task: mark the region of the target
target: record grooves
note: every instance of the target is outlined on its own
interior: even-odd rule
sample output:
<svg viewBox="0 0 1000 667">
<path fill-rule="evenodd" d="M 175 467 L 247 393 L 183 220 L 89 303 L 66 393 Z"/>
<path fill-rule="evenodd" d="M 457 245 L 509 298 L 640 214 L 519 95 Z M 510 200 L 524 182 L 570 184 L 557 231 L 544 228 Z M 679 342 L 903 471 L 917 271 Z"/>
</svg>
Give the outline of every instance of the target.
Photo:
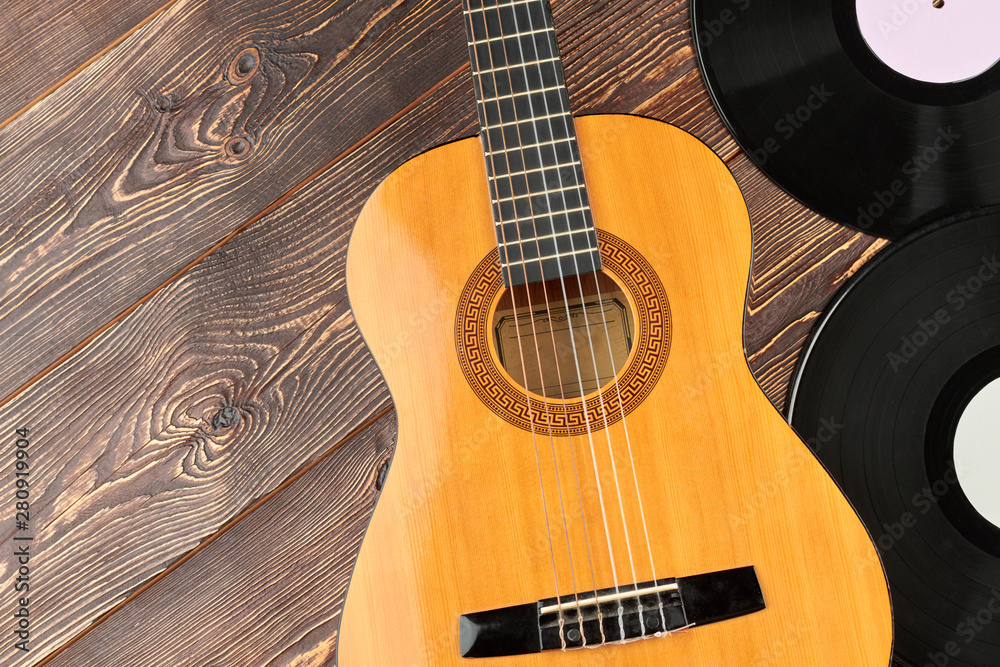
<svg viewBox="0 0 1000 667">
<path fill-rule="evenodd" d="M 1000 664 L 1000 529 L 977 512 L 964 493 L 954 466 L 954 439 L 959 415 L 979 389 L 1000 376 L 1000 214 L 990 213 L 932 226 L 893 245 L 869 263 L 837 296 L 814 331 L 793 384 L 790 421 L 802 437 L 816 446 L 816 452 L 857 510 L 875 541 L 890 585 L 895 623 L 895 661 L 906 666 L 994 667 Z M 878 567 L 877 562 L 857 567 Z"/>
<path fill-rule="evenodd" d="M 711 94 L 724 121 L 742 147 L 771 179 L 802 202 L 833 220 L 876 235 L 896 239 L 942 218 L 1000 203 L 1000 63 L 970 79 L 953 83 L 929 83 L 909 78 L 888 67 L 871 51 L 859 28 L 855 2 L 839 0 L 693 0 L 692 15 L 697 54 Z"/>
</svg>

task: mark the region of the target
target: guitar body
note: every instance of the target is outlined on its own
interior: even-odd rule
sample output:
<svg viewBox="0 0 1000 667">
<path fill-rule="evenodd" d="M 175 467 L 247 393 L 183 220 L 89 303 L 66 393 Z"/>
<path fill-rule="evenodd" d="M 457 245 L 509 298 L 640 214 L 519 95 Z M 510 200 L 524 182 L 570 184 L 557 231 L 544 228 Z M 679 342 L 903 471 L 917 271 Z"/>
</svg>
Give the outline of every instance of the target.
<svg viewBox="0 0 1000 667">
<path fill-rule="evenodd" d="M 670 336 L 665 362 L 654 384 L 625 418 L 587 434 L 549 437 L 514 424 L 475 390 L 458 351 L 467 285 L 485 258 L 497 249 L 481 144 L 474 138 L 439 147 L 406 163 L 381 184 L 363 210 L 349 245 L 347 286 L 356 320 L 388 383 L 398 415 L 397 447 L 351 578 L 338 640 L 339 667 L 547 666 L 888 666 L 892 640 L 888 588 L 875 550 L 860 520 L 820 464 L 764 396 L 748 369 L 741 343 L 751 245 L 750 223 L 742 195 L 725 165 L 698 140 L 671 125 L 627 115 L 577 118 L 577 133 L 595 224 L 605 239 L 618 239 L 646 261 L 627 270 L 655 273 L 669 304 L 669 330 L 636 335 Z M 532 602 L 577 590 L 707 573 L 752 565 L 756 569 L 766 610 L 633 643 L 496 658 L 462 658 L 459 644 L 460 615 Z M 644 323 L 645 302 L 635 299 L 636 321 Z M 594 477 L 601 478 L 605 519 Z"/>
</svg>

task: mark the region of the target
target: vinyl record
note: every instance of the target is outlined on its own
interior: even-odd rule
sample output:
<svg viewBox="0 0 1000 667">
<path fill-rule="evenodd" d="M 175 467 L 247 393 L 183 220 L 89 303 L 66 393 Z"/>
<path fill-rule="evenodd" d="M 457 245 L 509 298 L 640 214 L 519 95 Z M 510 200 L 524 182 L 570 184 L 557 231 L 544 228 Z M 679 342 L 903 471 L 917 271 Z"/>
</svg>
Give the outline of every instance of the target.
<svg viewBox="0 0 1000 667">
<path fill-rule="evenodd" d="M 1000 23 L 1000 3 L 988 0 L 692 0 L 692 19 L 699 62 L 718 110 L 738 142 L 769 177 L 803 203 L 835 221 L 883 237 L 896 239 L 938 219 L 1000 202 L 1000 42 L 993 32 Z"/>
<path fill-rule="evenodd" d="M 1000 528 L 983 516 L 967 495 L 970 472 L 966 458 L 955 471 L 955 429 L 968 403 L 982 388 L 1000 376 L 1000 216 L 994 212 L 927 228 L 878 255 L 838 294 L 815 330 L 793 383 L 790 420 L 844 490 L 872 535 L 889 581 L 895 625 L 894 657 L 898 664 L 916 667 L 995 667 L 1000 664 Z M 994 499 L 1000 500 L 1000 478 L 992 488 Z M 878 563 L 857 563 L 857 568 L 878 567 Z M 1000 423 L 1000 405 L 994 406 L 995 419 Z M 1000 442 L 992 435 L 981 442 Z"/>
</svg>

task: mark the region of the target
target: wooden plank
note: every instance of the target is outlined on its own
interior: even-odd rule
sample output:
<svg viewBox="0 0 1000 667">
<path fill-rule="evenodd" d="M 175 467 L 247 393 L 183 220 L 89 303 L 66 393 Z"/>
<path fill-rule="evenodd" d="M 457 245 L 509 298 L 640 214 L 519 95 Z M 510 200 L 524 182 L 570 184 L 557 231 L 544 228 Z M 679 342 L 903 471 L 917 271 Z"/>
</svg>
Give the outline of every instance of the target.
<svg viewBox="0 0 1000 667">
<path fill-rule="evenodd" d="M 54 504 L 76 508 L 61 522 L 60 508 L 53 511 L 56 532 L 91 535 L 82 542 L 36 537 L 34 547 L 50 573 L 41 617 L 55 616 L 38 631 L 43 642 L 32 651 L 33 661 L 64 644 L 218 530 L 228 520 L 295 471 L 338 444 L 337 438 L 386 408 L 387 394 L 347 310 L 343 268 L 347 236 L 366 197 L 386 173 L 425 148 L 474 132 L 476 124 L 471 77 L 456 77 L 374 142 L 316 180 L 261 223 L 250 227 L 179 281 L 167 287 L 104 336 L 10 404 L 28 410 L 40 402 L 59 415 L 84 413 L 77 424 L 40 438 L 48 444 L 34 456 L 41 462 L 63 450 L 67 459 L 89 460 L 86 485 L 72 483 L 82 472 L 61 473 L 62 461 L 50 462 L 59 479 L 36 479 L 40 505 L 55 496 Z M 238 405 L 247 415 L 248 433 L 226 433 L 224 448 L 213 456 L 239 452 L 243 463 L 223 464 L 206 475 L 175 466 L 190 439 L 214 432 L 213 420 L 223 405 Z M 150 357 L 147 343 L 134 346 L 127 341 L 150 340 L 162 322 L 174 323 L 166 333 L 155 333 L 154 348 L 162 351 L 135 392 L 139 407 L 110 391 L 95 402 L 86 382 L 107 382 L 108 366 L 129 368 Z M 135 428 L 107 440 L 104 451 L 80 451 L 92 438 L 85 424 L 102 421 L 101 413 L 125 411 L 119 418 Z M 112 479 L 102 480 L 103 458 L 115 459 L 120 469 L 137 468 L 135 475 L 172 480 L 170 488 L 131 486 L 124 472 L 111 472 Z M 177 422 L 166 442 L 144 442 L 142 434 L 167 429 L 148 403 L 171 406 Z M 240 362 L 237 352 L 247 346 L 276 356 L 274 361 Z M 355 553 L 343 545 L 339 533 L 329 541 L 343 549 L 340 578 L 346 577 Z M 317 337 L 308 327 L 319 328 L 319 318 L 336 319 L 336 337 Z M 206 337 L 219 346 L 188 362 L 178 348 L 200 350 Z M 78 581 L 68 573 L 80 567 L 102 574 L 98 581 Z M 219 381 L 186 379 L 180 369 L 195 366 Z M 199 503 L 186 517 L 168 522 L 160 512 L 173 514 L 189 503 Z M 45 525 L 50 515 L 40 506 L 36 525 Z M 98 528 L 112 519 L 120 528 L 112 533 Z M 193 323 L 218 318 L 203 333 Z M 139 526 L 157 525 L 153 534 L 142 535 Z M 129 377 L 143 377 L 142 368 L 128 372 Z M 122 542 L 129 532 L 138 532 L 133 542 Z M 330 436 L 317 439 L 318 428 Z M 133 348 L 123 356 L 115 349 Z M 69 385 L 80 386 L 58 396 Z M 212 507 L 201 507 L 211 497 Z"/>
<path fill-rule="evenodd" d="M 470 77 L 456 77 L 421 106 L 420 122 L 400 123 L 401 130 L 316 180 L 263 223 L 247 229 L 6 406 L 0 415 L 0 432 L 25 424 L 33 427 L 34 457 L 41 466 L 33 476 L 32 525 L 38 530 L 32 548 L 47 568 L 39 589 L 45 591 L 32 663 L 69 639 L 212 534 L 233 517 L 386 406 L 387 393 L 352 321 L 345 295 L 343 265 L 348 235 L 361 205 L 380 179 L 412 153 L 475 131 L 475 111 Z M 239 425 L 221 428 L 216 419 L 224 407 L 236 407 L 241 417 Z M 84 581 L 70 574 L 84 568 L 97 579 Z M 4 581 L 14 572 L 2 569 Z"/>
<path fill-rule="evenodd" d="M 35 0 L 4 2 L 0 18 L 0 121 L 0 128 L 67 80 L 85 66 L 118 44 L 175 0 L 160 0 L 91 1 L 55 0 L 47 3 Z"/>
<path fill-rule="evenodd" d="M 336 631 L 349 575 L 377 494 L 379 469 L 388 462 L 395 435 L 395 416 L 390 413 L 308 470 L 246 518 L 226 531 L 183 563 L 184 577 L 171 577 L 142 592 L 100 627 L 112 642 L 87 639 L 72 644 L 47 665 L 103 665 L 192 667 L 242 665 L 332 665 Z M 206 615 L 208 609 L 224 610 L 224 614 Z"/>
<path fill-rule="evenodd" d="M 887 242 L 834 223 L 807 208 L 784 192 L 762 174 L 743 152 L 739 151 L 727 161 L 742 189 L 751 214 L 754 238 L 753 266 L 744 331 L 745 344 L 752 371 L 773 404 L 782 412 L 786 412 L 789 386 L 801 351 L 822 310 L 840 287 L 866 262 L 885 246 Z"/>
<path fill-rule="evenodd" d="M 33 643 L 30 654 L 13 653 L 10 643 L 3 646 L 3 665 L 34 664 L 228 522 L 387 405 L 388 396 L 356 330 L 343 292 L 342 277 L 348 225 L 297 227 L 292 216 L 285 223 L 253 227 L 160 293 L 2 410 L 0 433 L 12 434 L 19 427 L 31 428 L 31 550 L 37 578 L 32 580 Z M 0 580 L 12 587 L 17 572 L 14 560 L 1 559 Z M 314 214 L 326 217 L 341 204 L 333 198 Z M 0 599 L 0 613 L 13 614 L 14 597 Z M 8 554 L 14 550 L 10 523 L 2 535 Z M 4 477 L 1 492 L 14 497 L 13 476 Z"/>
<path fill-rule="evenodd" d="M 601 3 L 583 3 L 572 0 L 560 0 L 552 4 L 558 39 L 567 72 L 567 83 L 574 113 L 632 113 L 670 122 L 692 133 L 725 157 L 738 149 L 714 109 L 698 68 L 690 35 L 688 1 L 684 0 L 619 0 Z"/>
<path fill-rule="evenodd" d="M 0 396 L 5 398 L 163 284 L 216 243 L 253 218 L 467 61 L 457 3 L 435 1 L 367 0 L 334 4 L 321 0 L 182 0 L 1 131 L 0 172 L 8 176 L 0 186 L 0 272 L 0 353 L 7 362 L 0 372 Z M 227 75 L 227 68 L 244 48 L 253 45 L 261 54 L 254 74 L 243 78 Z M 228 141 L 246 138 L 248 148 L 238 155 L 227 152 Z"/>
<path fill-rule="evenodd" d="M 5 433 L 15 424 L 32 429 L 32 485 L 29 529 L 16 536 L 32 536 L 32 638 L 30 655 L 3 646 L 3 665 L 31 665 L 88 626 L 91 620 L 111 608 L 317 456 L 333 447 L 371 414 L 386 408 L 388 398 L 371 364 L 357 367 L 361 346 L 345 303 L 275 316 L 272 328 L 237 342 L 225 336 L 256 316 L 270 292 L 244 289 L 241 308 L 211 297 L 205 305 L 174 313 L 183 326 L 189 314 L 211 323 L 194 332 L 164 326 L 158 339 L 141 341 L 116 330 L 112 335 L 121 352 L 95 360 L 85 373 L 73 367 L 74 377 L 42 392 L 27 412 L 4 416 Z M 157 366 L 174 364 L 173 383 L 144 396 Z M 58 395 L 70 383 L 97 397 L 84 405 L 65 405 Z M 0 578 L 12 588 L 19 573 L 15 560 L 4 558 Z M 246 283 L 264 290 L 275 286 L 244 263 Z M 3 535 L 7 553 L 14 553 L 13 525 Z M 1 603 L 11 618 L 17 602 L 10 596 Z M 5 479 L 5 490 L 13 497 L 14 487 Z"/>
<path fill-rule="evenodd" d="M 425 149 L 475 131 L 470 80 L 464 72 L 365 147 L 312 182 L 285 205 L 217 251 L 231 258 L 251 255 L 279 241 L 260 242 L 261 229 L 279 229 L 290 235 L 311 234 L 317 229 L 348 230 L 371 188 L 404 159 Z M 772 399 L 784 391 L 789 356 L 796 354 L 803 337 L 759 334 L 758 328 L 776 327 L 780 334 L 791 313 L 804 304 L 811 307 L 835 286 L 829 279 L 809 279 L 810 266 L 828 270 L 822 258 L 838 245 L 830 240 L 810 244 L 811 232 L 800 233 L 793 245 L 782 245 L 783 235 L 807 225 L 808 212 L 788 215 L 797 206 L 737 153 L 731 153 L 733 168 L 751 203 L 758 246 L 752 291 L 748 302 L 747 347 Z M 204 576 L 190 560 L 161 578 L 148 592 L 119 609 L 50 663 L 56 665 L 81 664 L 82 656 L 99 657 L 103 664 L 163 664 L 162 658 L 175 644 L 178 631 L 168 591 L 190 591 Z M 339 593 L 316 594 L 312 602 L 326 610 L 322 620 L 312 620 L 306 635 L 291 613 L 273 621 L 267 648 L 250 641 L 245 664 L 328 664 L 338 610 Z M 619 106 L 599 87 L 587 88 L 594 99 L 587 99 L 579 87 L 574 89 L 574 106 L 590 111 L 644 111 L 690 128 L 716 128 L 718 120 L 708 106 L 695 113 L 653 85 L 646 98 L 628 98 L 633 107 Z M 322 567 L 304 568 L 301 575 L 323 591 L 342 591 L 354 555 L 352 523 L 330 523 L 329 539 L 310 547 L 334 555 Z M 232 614 L 231 600 L 257 590 L 258 577 L 249 564 L 242 574 L 234 571 L 190 608 L 194 626 L 214 627 Z M 212 269 L 196 268 L 197 277 L 182 279 L 193 294 L 212 289 L 201 284 L 240 282 L 244 265 L 216 260 L 214 254 L 206 260 Z M 688 61 L 678 75 L 660 74 L 656 82 L 683 100 L 704 99 L 704 88 Z M 221 547 L 220 562 L 237 560 L 269 537 L 263 527 Z M 94 603 L 94 591 L 76 608 L 79 618 L 93 619 L 132 590 L 126 587 L 116 596 L 108 590 Z M 205 655 L 223 655 L 234 649 L 227 635 L 197 634 Z M 607 55 L 598 45 L 617 36 L 598 34 L 568 51 L 567 58 L 582 50 Z M 122 615 L 141 597 L 143 625 L 138 629 Z M 731 139 L 706 129 L 702 134 L 721 152 L 731 149 Z M 306 284 L 316 283 L 322 273 L 329 290 L 342 289 L 331 273 L 312 271 Z M 142 336 L 150 321 L 126 319 L 131 336 Z M 115 660 L 118 655 L 153 655 L 148 662 Z M 618 84 L 614 72 L 597 70 L 611 88 Z M 571 83 L 579 77 L 574 68 L 592 61 L 578 58 L 568 72 Z M 818 229 L 824 239 L 840 232 L 829 224 Z M 836 253 L 829 266 L 839 263 L 843 273 L 847 259 Z M 161 382 L 170 383 L 174 369 L 164 368 Z M 154 311 L 163 310 L 173 296 L 155 304 Z M 795 254 L 794 267 L 782 264 L 789 253 Z M 341 363 L 364 365 L 361 355 Z M 638 32 L 629 39 L 645 43 L 647 37 Z M 300 298 L 291 290 L 286 290 L 289 302 Z M 805 278 L 788 279 L 796 271 L 805 272 Z M 316 411 L 315 421 L 332 418 Z M 110 581 L 107 588 L 121 588 L 119 581 Z M 326 411 L 338 410 L 337 403 L 328 403 Z M 684 39 L 676 39 L 677 49 L 684 49 Z M 256 320 L 243 327 L 248 331 L 257 326 Z M 104 349 L 109 343 L 100 342 L 93 348 Z M 340 246 L 330 246 L 327 251 L 340 252 Z M 559 4 L 561 13 L 573 5 Z M 794 298 L 781 298 L 789 289 Z M 94 564 L 101 572 L 109 566 Z"/>
</svg>

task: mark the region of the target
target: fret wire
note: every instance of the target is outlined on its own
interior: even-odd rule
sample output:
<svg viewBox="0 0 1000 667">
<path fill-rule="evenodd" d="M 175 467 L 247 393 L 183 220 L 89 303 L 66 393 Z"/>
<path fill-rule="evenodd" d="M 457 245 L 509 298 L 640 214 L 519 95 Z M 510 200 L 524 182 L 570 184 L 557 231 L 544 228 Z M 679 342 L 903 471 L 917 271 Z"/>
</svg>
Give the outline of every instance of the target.
<svg viewBox="0 0 1000 667">
<path fill-rule="evenodd" d="M 502 71 L 505 72 L 509 71 L 513 67 L 520 67 L 529 65 L 533 65 L 551 62 L 559 62 L 559 58 L 554 57 L 550 58 L 540 59 L 519 63 L 509 64 L 503 67 L 483 68 L 476 67 L 476 73 L 480 74 L 498 72 Z"/>
<path fill-rule="evenodd" d="M 515 34 L 509 35 L 504 35 L 496 37 L 488 37 L 483 39 L 468 41 L 469 45 L 485 44 L 492 41 L 501 41 L 509 39 L 519 39 L 524 36 L 538 34 L 549 34 L 555 32 L 550 28 L 543 28 L 541 29 L 521 31 Z"/>
<path fill-rule="evenodd" d="M 502 257 L 507 248 L 520 248 L 519 259 L 501 263 L 506 283 L 540 280 L 537 272 L 553 261 L 564 263 L 574 257 L 586 257 L 578 270 L 601 263 L 593 238 L 572 236 L 594 232 L 577 145 L 577 138 L 572 123 L 555 33 L 547 7 L 542 10 L 542 23 L 537 22 L 535 3 L 547 0 L 504 0 L 498 5 L 465 8 L 469 47 L 476 87 L 481 132 L 501 141 L 486 149 L 491 203 Z M 530 204 L 532 223 L 537 215 L 537 227 L 525 237 L 510 238 L 500 233 L 510 225 L 524 225 L 527 219 L 524 200 Z M 540 207 L 582 205 L 558 211 L 537 211 L 530 197 L 542 195 Z M 553 253 L 540 258 L 529 258 L 540 240 L 547 245 L 540 251 Z M 526 10 L 535 24 L 517 25 Z M 510 60 L 508 52 L 520 46 L 523 52 Z M 512 144 L 509 138 L 512 126 L 519 133 Z M 490 161 L 490 153 L 501 160 L 495 164 Z M 514 29 L 506 33 L 512 16 Z M 494 169 L 508 171 L 494 176 Z M 558 93 L 558 101 L 548 97 Z"/>
<path fill-rule="evenodd" d="M 534 168 L 527 170 L 518 170 L 501 175 L 500 179 L 509 176 L 523 174 L 527 174 L 570 166 L 582 165 L 579 160 L 574 160 L 569 162 L 565 162 L 553 165 Z M 497 180 L 492 174 L 488 174 L 488 178 L 491 180 Z"/>
<path fill-rule="evenodd" d="M 482 100 L 483 103 L 490 102 L 498 102 L 505 99 L 511 99 L 515 97 L 539 93 L 543 93 L 562 90 L 563 86 L 550 86 L 541 88 L 533 89 L 517 93 L 511 93 L 489 98 L 484 97 Z"/>
<path fill-rule="evenodd" d="M 542 195 L 548 195 L 564 191 L 578 190 L 582 190 L 586 187 L 582 183 L 580 184 L 556 188 L 545 188 L 544 191 L 511 196 L 498 199 L 491 199 L 492 203 L 497 204 L 511 202 L 516 199 L 520 199 Z"/>
<path fill-rule="evenodd" d="M 542 241 L 559 237 L 576 234 L 582 234 L 589 233 L 589 228 L 585 228 L 579 229 L 570 229 L 565 231 L 548 234 L 536 237 L 531 237 L 527 240 L 538 241 Z M 500 245 L 521 245 L 520 241 L 511 241 L 509 242 L 501 242 Z"/>
<path fill-rule="evenodd" d="M 590 211 L 590 206 L 582 206 L 569 209 L 548 212 L 541 215 L 541 217 L 553 218 L 554 216 L 559 215 Z M 520 220 L 517 219 L 513 220 L 495 222 L 495 226 L 499 226 L 503 224 L 509 224 L 512 222 L 517 222 Z"/>
<path fill-rule="evenodd" d="M 527 119 L 509 121 L 491 125 L 487 123 L 483 127 L 487 130 L 500 129 L 508 126 L 526 123 L 532 123 L 545 120 L 567 116 L 569 116 L 569 114 L 565 112 L 555 114 L 549 114 L 537 116 Z"/>
<path fill-rule="evenodd" d="M 538 148 L 561 143 L 575 143 L 575 137 L 565 137 L 567 138 L 555 139 L 543 142 L 518 145 L 508 149 L 508 148 L 499 149 L 499 152 L 508 153 L 514 151 L 522 151 L 525 149 Z"/>
<path fill-rule="evenodd" d="M 545 256 L 538 258 L 523 258 L 513 263 L 501 262 L 501 266 L 509 268 L 512 266 L 518 266 L 530 262 L 540 262 L 552 259 L 557 259 L 561 257 L 565 257 L 590 253 L 598 253 L 599 251 L 594 248 L 583 248 L 579 249 Z"/>
<path fill-rule="evenodd" d="M 563 211 L 552 212 L 548 215 L 551 228 L 554 232 L 555 226 L 555 215 L 564 214 L 566 221 L 572 229 L 573 223 L 569 213 L 579 212 L 583 212 L 583 227 L 593 229 L 593 223 L 589 218 L 590 208 L 585 192 L 581 197 L 583 205 L 574 209 L 567 209 Z M 600 255 L 596 248 L 592 246 L 590 237 L 588 236 L 583 248 L 578 250 L 574 248 L 573 240 L 573 236 L 571 233 L 568 237 L 572 250 L 567 253 L 561 253 L 557 251 L 555 255 L 548 257 L 557 259 L 560 257 L 573 257 L 586 254 L 588 257 L 592 257 L 595 261 L 596 266 L 600 266 Z M 558 110 L 563 112 L 563 122 L 565 123 L 568 136 L 571 137 L 571 152 L 575 152 L 576 146 L 576 134 L 572 126 L 572 121 L 569 117 L 568 102 L 568 94 L 563 83 L 563 93 L 559 96 L 558 103 Z M 560 188 L 557 192 L 563 192 L 563 206 L 566 206 L 565 188 L 563 185 L 563 176 L 562 172 L 557 170 Z M 542 100 L 544 107 L 544 113 L 549 116 L 550 113 L 548 97 L 543 95 Z M 543 260 L 548 258 L 538 258 L 540 269 Z M 561 80 L 561 68 L 558 68 L 557 74 Z M 573 180 L 578 182 L 577 179 L 578 174 L 575 171 Z M 543 161 L 540 149 L 537 149 L 539 154 L 539 159 Z M 537 54 L 538 44 L 533 42 Z M 534 110 L 532 107 L 530 115 L 534 116 Z M 514 19 L 516 24 L 517 17 L 515 13 Z M 531 105 L 531 97 L 527 100 Z M 552 34 L 554 40 L 554 28 Z M 531 25 L 529 15 L 529 26 Z M 575 259 L 573 264 L 576 265 Z"/>
<path fill-rule="evenodd" d="M 470 12 L 474 11 L 482 11 L 505 8 L 506 7 L 512 7 L 518 5 L 530 5 L 538 0 L 514 0 L 512 1 L 486 7 L 485 4 L 479 8 L 472 8 L 470 7 L 466 10 Z"/>
</svg>

